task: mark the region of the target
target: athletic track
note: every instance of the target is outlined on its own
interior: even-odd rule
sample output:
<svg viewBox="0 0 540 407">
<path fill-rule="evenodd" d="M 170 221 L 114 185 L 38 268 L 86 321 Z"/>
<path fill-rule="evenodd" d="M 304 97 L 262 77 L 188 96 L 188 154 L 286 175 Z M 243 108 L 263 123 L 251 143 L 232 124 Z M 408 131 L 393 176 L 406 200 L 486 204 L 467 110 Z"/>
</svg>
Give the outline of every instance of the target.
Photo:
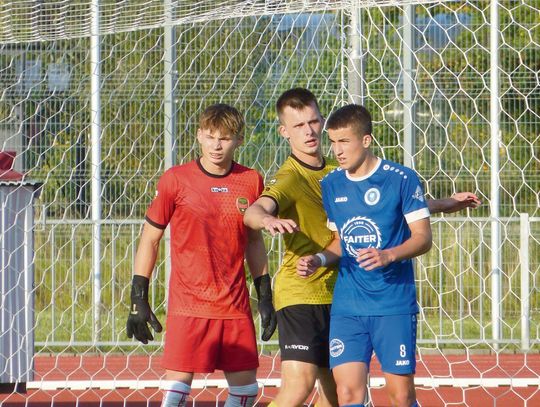
<svg viewBox="0 0 540 407">
<path fill-rule="evenodd" d="M 0 407 L 32 406 L 37 407 L 55 406 L 102 407 L 114 406 L 143 407 L 160 407 L 161 393 L 156 387 L 164 372 L 160 365 L 161 357 L 131 356 L 56 356 L 35 358 L 35 379 L 29 383 L 26 394 L 9 393 L 0 395 Z M 453 406 L 489 406 L 508 407 L 521 406 L 540 407 L 540 354 L 506 355 L 449 355 L 424 356 L 418 361 L 416 379 L 418 399 L 422 407 Z M 223 375 L 217 373 L 207 376 L 197 375 L 189 406 L 205 407 L 216 406 L 216 400 L 223 401 L 226 397 L 226 391 L 223 387 Z M 261 365 L 258 371 L 258 380 L 266 385 L 261 391 L 257 406 L 266 406 L 277 391 L 276 387 L 279 376 L 279 358 L 261 355 Z M 390 406 L 382 388 L 382 376 L 379 365 L 374 361 L 371 375 L 372 399 L 376 407 Z"/>
</svg>

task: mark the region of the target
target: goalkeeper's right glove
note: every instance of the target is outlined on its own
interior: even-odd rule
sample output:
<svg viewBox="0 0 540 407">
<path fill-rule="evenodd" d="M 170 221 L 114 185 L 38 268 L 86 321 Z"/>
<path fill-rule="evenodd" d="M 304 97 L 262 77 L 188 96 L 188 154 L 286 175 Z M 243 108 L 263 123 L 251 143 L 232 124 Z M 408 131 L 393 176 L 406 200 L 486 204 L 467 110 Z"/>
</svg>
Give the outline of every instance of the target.
<svg viewBox="0 0 540 407">
<path fill-rule="evenodd" d="M 145 344 L 154 339 L 148 326 L 148 322 L 157 333 L 162 331 L 162 326 L 151 309 L 148 300 L 149 278 L 139 275 L 134 275 L 132 280 L 131 297 L 131 309 L 127 321 L 126 329 L 128 338 L 135 336 L 135 338 Z"/>
</svg>

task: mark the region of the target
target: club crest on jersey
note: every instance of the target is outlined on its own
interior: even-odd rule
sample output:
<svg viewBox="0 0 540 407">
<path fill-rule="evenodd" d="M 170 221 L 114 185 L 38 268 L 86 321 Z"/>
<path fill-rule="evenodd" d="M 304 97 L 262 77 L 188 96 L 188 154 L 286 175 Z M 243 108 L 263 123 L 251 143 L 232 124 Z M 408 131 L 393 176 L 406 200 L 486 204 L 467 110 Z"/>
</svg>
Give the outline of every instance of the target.
<svg viewBox="0 0 540 407">
<path fill-rule="evenodd" d="M 332 339 L 330 342 L 329 346 L 330 350 L 330 354 L 332 357 L 336 357 L 340 356 L 343 352 L 345 347 L 344 343 L 341 340 L 337 339 Z"/>
<path fill-rule="evenodd" d="M 247 198 L 243 197 L 238 197 L 236 200 L 236 206 L 240 213 L 244 214 L 249 205 L 249 202 Z"/>
<path fill-rule="evenodd" d="M 361 217 L 355 217 L 347 220 L 341 230 L 340 236 L 345 244 L 347 252 L 351 257 L 356 257 L 359 249 L 372 247 L 377 249 L 381 247 L 382 240 L 381 233 L 376 223 L 369 218 Z"/>
<path fill-rule="evenodd" d="M 372 206 L 378 203 L 380 199 L 380 191 L 376 188 L 369 188 L 371 189 L 367 190 L 364 196 L 364 201 L 365 199 L 366 204 Z"/>
<path fill-rule="evenodd" d="M 413 199 L 416 199 L 422 202 L 424 202 L 424 197 L 423 192 L 420 186 L 417 186 L 417 187 L 414 194 L 412 196 Z"/>
<path fill-rule="evenodd" d="M 228 193 L 229 191 L 227 187 L 211 187 L 211 192 L 216 193 Z"/>
</svg>

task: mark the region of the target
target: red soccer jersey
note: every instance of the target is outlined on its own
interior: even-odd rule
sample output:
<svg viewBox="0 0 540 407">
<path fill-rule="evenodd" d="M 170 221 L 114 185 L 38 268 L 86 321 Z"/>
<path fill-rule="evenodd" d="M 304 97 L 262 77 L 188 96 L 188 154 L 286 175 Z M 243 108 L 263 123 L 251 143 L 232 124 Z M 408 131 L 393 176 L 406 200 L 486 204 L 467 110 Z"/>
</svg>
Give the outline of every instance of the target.
<svg viewBox="0 0 540 407">
<path fill-rule="evenodd" d="M 235 163 L 227 175 L 219 176 L 207 173 L 198 160 L 174 167 L 165 172 L 158 182 L 157 195 L 147 211 L 146 220 L 153 226 L 164 229 L 170 222 L 171 234 L 171 263 L 172 267 L 169 285 L 169 295 L 168 310 L 169 315 L 181 315 L 217 319 L 243 318 L 250 314 L 249 297 L 245 280 L 244 257 L 247 241 L 247 229 L 243 223 L 243 214 L 246 208 L 257 199 L 263 188 L 262 178 L 258 172 Z"/>
</svg>

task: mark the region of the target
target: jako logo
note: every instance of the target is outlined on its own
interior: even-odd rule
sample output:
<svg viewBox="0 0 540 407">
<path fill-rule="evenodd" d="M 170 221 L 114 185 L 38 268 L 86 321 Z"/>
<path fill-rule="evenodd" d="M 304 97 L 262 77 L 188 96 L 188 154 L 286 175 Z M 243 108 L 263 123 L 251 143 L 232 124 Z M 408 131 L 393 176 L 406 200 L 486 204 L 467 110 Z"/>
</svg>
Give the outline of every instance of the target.
<svg viewBox="0 0 540 407">
<path fill-rule="evenodd" d="M 329 346 L 330 350 L 330 355 L 333 357 L 337 357 L 341 355 L 343 353 L 344 349 L 344 344 L 341 340 L 337 339 L 332 339 Z"/>
<path fill-rule="evenodd" d="M 342 202 L 346 202 L 348 201 L 348 197 L 336 197 L 335 202 L 336 203 Z"/>
<path fill-rule="evenodd" d="M 396 366 L 408 366 L 410 363 L 410 361 L 408 360 L 396 360 L 395 365 Z"/>
<path fill-rule="evenodd" d="M 229 192 L 227 187 L 211 187 L 211 192 L 218 193 L 225 193 Z"/>
</svg>

